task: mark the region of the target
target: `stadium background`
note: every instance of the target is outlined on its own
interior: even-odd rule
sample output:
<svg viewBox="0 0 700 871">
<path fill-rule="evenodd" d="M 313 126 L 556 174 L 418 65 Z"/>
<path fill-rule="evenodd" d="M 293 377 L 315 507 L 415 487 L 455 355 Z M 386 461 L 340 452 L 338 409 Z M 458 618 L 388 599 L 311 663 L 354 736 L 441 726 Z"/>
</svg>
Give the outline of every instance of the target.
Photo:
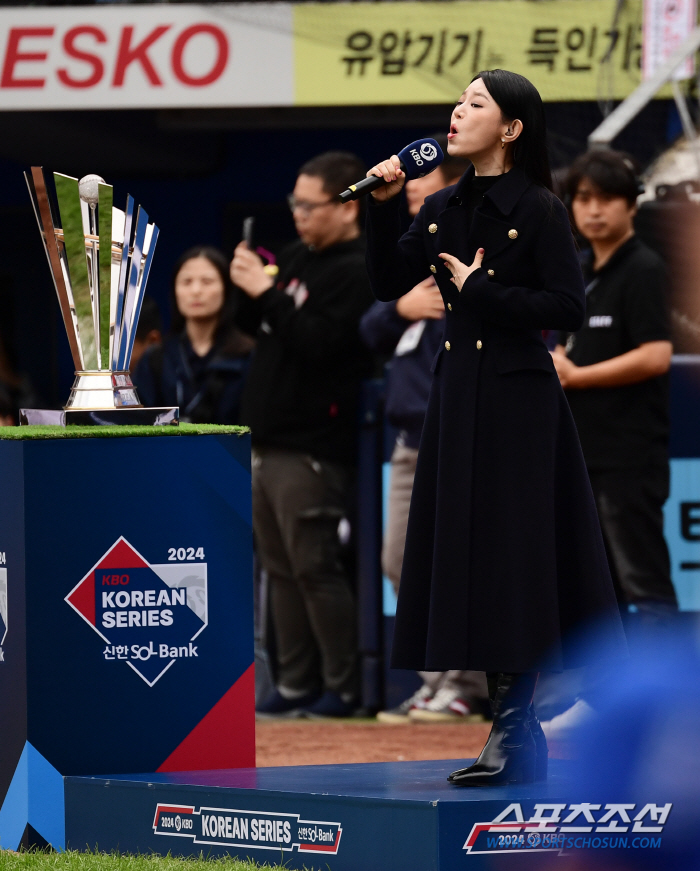
<svg viewBox="0 0 700 871">
<path fill-rule="evenodd" d="M 291 6 L 292 67 L 279 66 L 279 101 L 266 97 L 267 105 L 248 105 L 208 106 L 206 94 L 193 94 L 181 107 L 98 110 L 84 89 L 73 99 L 93 108 L 63 110 L 55 97 L 36 110 L 36 90 L 27 91 L 23 110 L 7 109 L 20 99 L 12 90 L 0 86 L 0 169 L 4 182 L 0 190 L 0 329 L 16 368 L 27 371 L 45 403 L 60 405 L 72 382 L 72 366 L 56 300 L 40 247 L 22 173 L 32 163 L 77 176 L 96 171 L 114 185 L 116 201 L 135 191 L 163 230 L 148 287 L 166 319 L 170 268 L 181 252 L 194 243 L 215 244 L 230 252 L 240 236 L 242 217 L 256 215 L 259 243 L 274 251 L 293 237 L 293 224 L 283 199 L 292 186 L 298 166 L 313 153 L 337 148 L 355 151 L 369 164 L 415 138 L 446 127 L 451 105 L 476 70 L 500 65 L 527 74 L 540 88 L 546 101 L 552 166 L 563 167 L 585 148 L 586 139 L 615 101 L 629 94 L 639 81 L 642 0 L 461 0 L 446 3 L 316 3 Z M 664 91 L 614 141 L 646 165 L 682 132 L 675 105 Z M 46 17 L 80 11 L 87 22 L 118 8 L 132 22 L 168 5 L 98 6 L 46 10 Z M 5 9 L 0 9 L 0 45 L 4 52 L 9 29 L 25 14 L 41 15 L 39 7 Z M 136 64 L 126 81 L 133 106 L 142 106 L 148 83 Z M 283 62 L 272 52 L 257 59 L 240 89 L 255 88 L 256 76 Z M 279 29 L 278 17 L 267 4 L 250 3 L 261 28 Z M 235 17 L 237 5 L 217 4 L 197 8 L 206 16 Z M 694 95 L 695 81 L 686 84 Z"/>
</svg>

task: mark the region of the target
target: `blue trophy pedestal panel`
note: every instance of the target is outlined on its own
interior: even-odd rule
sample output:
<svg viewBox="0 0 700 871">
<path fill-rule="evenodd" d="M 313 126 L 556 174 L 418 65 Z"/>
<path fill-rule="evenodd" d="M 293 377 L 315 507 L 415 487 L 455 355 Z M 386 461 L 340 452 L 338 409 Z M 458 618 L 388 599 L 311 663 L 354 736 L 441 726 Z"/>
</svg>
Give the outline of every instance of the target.
<svg viewBox="0 0 700 871">
<path fill-rule="evenodd" d="M 214 434 L 188 436 L 22 440 L 0 440 L 0 691 L 0 847 L 16 849 L 22 841 L 64 847 L 63 776 L 105 772 L 200 770 L 255 765 L 250 440 L 246 435 Z"/>
<path fill-rule="evenodd" d="M 295 869 L 325 869 L 343 871 L 452 871 L 468 865 L 472 869 L 529 868 L 547 868 L 559 858 L 560 847 L 553 849 L 545 837 L 554 827 L 543 822 L 526 824 L 537 812 L 535 804 L 568 804 L 579 800 L 566 762 L 553 761 L 547 783 L 491 788 L 456 788 L 445 780 L 451 771 L 466 764 L 464 760 L 430 761 L 291 767 L 95 777 L 69 777 L 65 779 L 67 847 L 74 849 L 97 848 L 106 851 L 171 854 L 181 856 L 235 856 Z"/>
</svg>

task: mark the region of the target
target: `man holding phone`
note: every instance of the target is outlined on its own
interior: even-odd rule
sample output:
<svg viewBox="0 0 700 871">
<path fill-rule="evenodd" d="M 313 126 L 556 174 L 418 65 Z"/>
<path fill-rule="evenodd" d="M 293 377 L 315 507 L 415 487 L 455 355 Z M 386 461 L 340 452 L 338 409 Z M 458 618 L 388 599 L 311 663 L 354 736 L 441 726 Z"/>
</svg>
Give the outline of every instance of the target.
<svg viewBox="0 0 700 871">
<path fill-rule="evenodd" d="M 280 255 L 278 276 L 267 274 L 263 262 L 244 239 L 237 247 L 231 266 L 231 279 L 246 295 L 238 317 L 240 326 L 258 337 L 243 402 L 242 421 L 251 427 L 253 448 L 253 524 L 258 556 L 269 577 L 271 610 L 277 651 L 275 691 L 257 705 L 260 716 L 338 717 L 352 714 L 357 700 L 357 659 L 356 610 L 350 579 L 343 565 L 338 527 L 347 510 L 357 439 L 357 414 L 360 380 L 370 372 L 371 362 L 358 337 L 358 322 L 373 300 L 365 270 L 358 202 L 339 203 L 338 194 L 365 174 L 360 160 L 350 153 L 328 151 L 303 165 L 289 200 L 299 240 Z"/>
</svg>

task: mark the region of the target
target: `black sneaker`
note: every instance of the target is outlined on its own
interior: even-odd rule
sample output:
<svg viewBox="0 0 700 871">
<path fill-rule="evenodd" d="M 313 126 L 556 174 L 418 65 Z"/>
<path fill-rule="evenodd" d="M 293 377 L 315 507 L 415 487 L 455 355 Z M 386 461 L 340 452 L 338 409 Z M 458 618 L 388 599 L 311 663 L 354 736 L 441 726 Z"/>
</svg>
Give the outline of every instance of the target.
<svg viewBox="0 0 700 871">
<path fill-rule="evenodd" d="M 256 717 L 260 719 L 273 718 L 293 718 L 301 716 L 301 709 L 307 707 L 315 702 L 319 697 L 319 693 L 313 693 L 291 699 L 285 697 L 275 688 L 265 699 L 256 706 Z"/>
<path fill-rule="evenodd" d="M 310 719 L 340 718 L 351 717 L 355 709 L 355 705 L 344 701 L 337 693 L 327 690 L 323 694 L 317 701 L 301 710 L 300 715 Z"/>
</svg>

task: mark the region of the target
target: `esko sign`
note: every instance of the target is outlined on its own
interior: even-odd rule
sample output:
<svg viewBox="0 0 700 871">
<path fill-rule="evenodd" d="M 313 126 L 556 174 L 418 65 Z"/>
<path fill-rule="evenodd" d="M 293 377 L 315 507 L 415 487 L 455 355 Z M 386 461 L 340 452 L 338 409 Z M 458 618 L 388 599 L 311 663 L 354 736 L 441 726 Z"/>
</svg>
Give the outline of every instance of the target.
<svg viewBox="0 0 700 871">
<path fill-rule="evenodd" d="M 225 71 L 229 56 L 229 45 L 227 35 L 221 28 L 211 24 L 199 23 L 186 28 L 175 39 L 170 52 L 170 67 L 176 79 L 183 84 L 195 87 L 204 87 L 217 81 Z M 106 73 L 105 59 L 95 49 L 109 41 L 105 29 L 92 25 L 78 25 L 67 30 L 63 36 L 62 45 L 67 64 L 55 70 L 56 77 L 66 88 L 90 88 L 101 83 Z M 45 88 L 46 76 L 22 77 L 16 68 L 24 62 L 45 62 L 48 57 L 47 41 L 55 37 L 56 27 L 12 27 L 9 31 L 0 84 L 1 88 Z M 159 87 L 164 85 L 162 72 L 157 69 L 149 53 L 153 45 L 172 29 L 172 25 L 158 25 L 140 39 L 135 36 L 136 27 L 124 25 L 121 29 L 115 54 L 110 85 L 114 87 L 123 87 L 129 66 L 138 65 L 150 84 Z M 188 44 L 206 34 L 214 43 L 210 69 L 190 74 L 184 67 L 184 54 Z M 28 50 L 31 44 L 43 42 L 44 51 Z M 75 75 L 70 66 L 82 67 L 84 71 Z"/>
<path fill-rule="evenodd" d="M 292 65 L 291 8 L 283 4 L 264 4 L 258 7 L 238 5 L 208 7 L 160 5 L 154 6 L 7 9 L 0 10 L 0 109 L 118 108 L 192 106 L 286 105 L 292 102 Z"/>
</svg>

